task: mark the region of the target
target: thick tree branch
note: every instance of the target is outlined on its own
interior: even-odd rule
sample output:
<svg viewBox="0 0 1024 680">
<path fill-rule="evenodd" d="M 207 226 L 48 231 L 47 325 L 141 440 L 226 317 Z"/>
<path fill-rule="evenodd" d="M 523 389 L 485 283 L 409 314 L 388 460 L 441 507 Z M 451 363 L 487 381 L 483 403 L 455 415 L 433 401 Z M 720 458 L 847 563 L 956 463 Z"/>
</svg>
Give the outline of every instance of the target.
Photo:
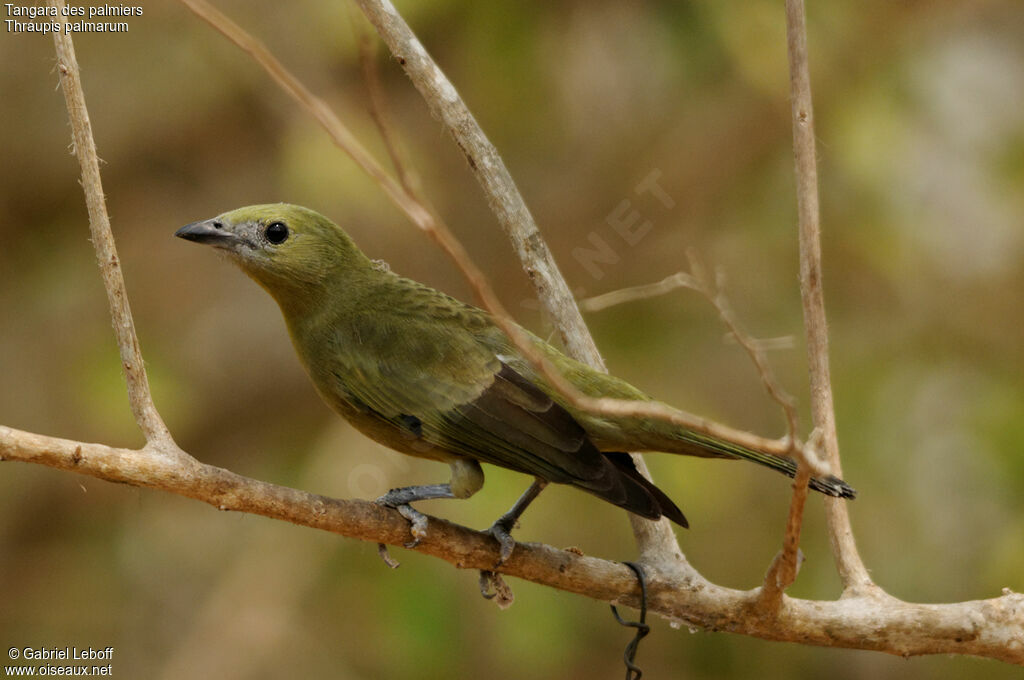
<svg viewBox="0 0 1024 680">
<path fill-rule="evenodd" d="M 800 250 L 800 286 L 803 305 L 809 367 L 812 418 L 815 429 L 821 433 L 827 458 L 835 475 L 841 476 L 841 469 L 829 365 L 827 324 L 823 295 L 819 214 L 814 123 L 807 49 L 806 20 L 803 0 L 786 0 L 786 12 L 795 162 L 796 170 Z M 855 591 L 874 586 L 855 545 L 846 502 L 826 497 L 825 501 L 832 549 L 844 587 Z M 794 492 L 806 494 L 806 488 L 797 488 Z"/>
<path fill-rule="evenodd" d="M 767 614 L 760 607 L 760 589 L 741 591 L 717 586 L 690 569 L 680 571 L 648 566 L 649 609 L 668 619 L 713 630 L 745 634 L 769 640 L 880 651 L 901 656 L 956 653 L 987 657 L 1024 666 L 1024 595 L 1007 591 L 999 598 L 951 604 L 917 604 L 902 602 L 875 590 L 834 601 L 811 601 L 781 596 L 779 609 Z M 195 462 L 186 453 L 172 458 L 150 448 L 132 450 L 43 436 L 0 426 L 0 460 L 37 463 L 110 481 L 159 489 L 207 503 L 218 509 L 251 513 L 366 541 L 400 545 L 409 540 L 409 523 L 396 512 L 367 501 L 334 499 L 243 477 L 227 470 Z M 602 601 L 637 606 L 639 593 L 634 573 L 623 564 L 532 543 L 520 543 L 501 573 Z M 440 558 L 461 569 L 491 569 L 497 558 L 497 547 L 490 535 L 431 517 L 429 532 L 415 551 Z"/>
</svg>

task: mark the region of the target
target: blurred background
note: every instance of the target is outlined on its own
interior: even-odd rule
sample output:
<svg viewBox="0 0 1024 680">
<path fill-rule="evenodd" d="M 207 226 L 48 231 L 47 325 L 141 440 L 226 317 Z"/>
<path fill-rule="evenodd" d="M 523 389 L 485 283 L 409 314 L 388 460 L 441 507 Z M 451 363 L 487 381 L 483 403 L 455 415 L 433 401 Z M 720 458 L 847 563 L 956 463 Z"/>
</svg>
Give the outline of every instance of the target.
<svg viewBox="0 0 1024 680">
<path fill-rule="evenodd" d="M 861 491 L 851 510 L 858 543 L 876 581 L 896 597 L 930 603 L 994 597 L 1005 587 L 1024 591 L 1024 36 L 1024 5 L 1014 0 L 967 2 L 810 2 L 809 35 L 816 114 L 832 368 L 845 478 Z M 805 433 L 810 422 L 797 271 L 796 221 L 783 4 L 766 0 L 679 2 L 487 2 L 399 0 L 398 5 L 504 156 L 573 290 L 583 297 L 658 280 L 685 267 L 687 247 L 726 273 L 729 298 L 751 335 L 794 339 L 770 356 L 780 380 L 801 402 Z M 201 460 L 250 476 L 338 497 L 374 498 L 393 486 L 444 481 L 446 467 L 393 454 L 360 436 L 321 403 L 299 367 L 274 302 L 240 273 L 208 250 L 171 237 L 176 227 L 246 204 L 287 200 L 313 207 L 344 225 L 365 251 L 406 275 L 471 301 L 469 288 L 452 265 L 246 56 L 177 3 L 146 3 L 126 33 L 75 37 L 114 230 L 156 402 L 179 444 Z M 225 514 L 193 501 L 39 467 L 7 463 L 0 474 L 0 641 L 12 646 L 114 646 L 114 676 L 146 678 L 621 677 L 621 651 L 632 634 L 614 623 L 606 604 L 513 580 L 516 604 L 506 612 L 479 598 L 475 573 L 396 549 L 401 570 L 386 570 L 372 545 L 252 516 Z M 45 434 L 138 447 L 93 251 L 49 36 L 3 33 L 0 39 L 0 149 L 0 424 Z M 772 437 L 784 431 L 781 413 L 764 395 L 755 371 L 699 295 L 680 292 L 587 315 L 611 371 L 679 407 Z M 789 495 L 787 480 L 753 466 L 650 454 L 653 475 L 692 520 L 679 539 L 692 562 L 717 584 L 755 588 L 781 542 Z M 674 630 L 658 619 L 637 658 L 649 678 L 1011 678 L 1020 671 L 995 662 L 943 657 L 904 660 L 875 653 L 784 645 L 728 634 Z M 552 332 L 464 160 L 395 63 L 378 47 L 377 59 L 395 129 L 430 198 L 524 324 L 544 336 Z M 348 3 L 220 1 L 216 4 L 260 39 L 384 158 L 370 118 Z M 636 556 L 624 513 L 572 489 L 550 488 L 527 514 L 516 536 L 622 561 Z M 808 504 L 803 570 L 791 594 L 828 600 L 840 595 L 818 497 Z M 492 468 L 484 491 L 469 501 L 425 504 L 427 511 L 482 529 L 508 507 L 529 480 Z M 632 210 L 639 226 L 627 240 L 610 224 Z M 637 191 L 651 177 L 665 194 Z"/>
</svg>

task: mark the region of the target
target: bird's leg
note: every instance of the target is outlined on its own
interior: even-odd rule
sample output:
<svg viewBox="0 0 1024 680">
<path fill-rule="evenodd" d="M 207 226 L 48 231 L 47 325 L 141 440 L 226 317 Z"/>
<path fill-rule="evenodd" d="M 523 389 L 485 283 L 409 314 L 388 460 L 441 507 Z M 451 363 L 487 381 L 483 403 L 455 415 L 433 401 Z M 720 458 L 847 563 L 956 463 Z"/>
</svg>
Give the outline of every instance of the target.
<svg viewBox="0 0 1024 680">
<path fill-rule="evenodd" d="M 408 548 L 415 548 L 427 533 L 427 516 L 412 507 L 411 503 L 423 500 L 446 498 L 468 498 L 481 488 L 484 480 L 483 472 L 477 460 L 455 459 L 449 463 L 452 471 L 451 483 L 412 486 L 393 489 L 376 500 L 378 504 L 394 508 L 404 517 L 410 521 L 413 540 L 404 546 Z"/>
<path fill-rule="evenodd" d="M 449 483 L 439 484 L 412 486 L 392 489 L 376 500 L 378 504 L 395 509 L 411 523 L 410 531 L 413 537 L 412 541 L 405 544 L 406 548 L 415 548 L 427 533 L 427 516 L 412 507 L 410 503 L 417 501 L 442 498 L 455 498 Z"/>
<path fill-rule="evenodd" d="M 510 558 L 515 546 L 515 542 L 510 533 L 523 512 L 547 485 L 548 481 L 538 477 L 516 502 L 510 510 L 497 519 L 487 531 L 497 540 L 500 546 L 500 557 L 495 567 L 502 565 Z"/>
<path fill-rule="evenodd" d="M 377 502 L 383 505 L 396 508 L 401 505 L 405 505 L 409 503 L 424 500 L 455 497 L 450 483 L 441 484 L 421 485 L 397 488 L 389 490 L 386 494 L 377 499 Z"/>
</svg>

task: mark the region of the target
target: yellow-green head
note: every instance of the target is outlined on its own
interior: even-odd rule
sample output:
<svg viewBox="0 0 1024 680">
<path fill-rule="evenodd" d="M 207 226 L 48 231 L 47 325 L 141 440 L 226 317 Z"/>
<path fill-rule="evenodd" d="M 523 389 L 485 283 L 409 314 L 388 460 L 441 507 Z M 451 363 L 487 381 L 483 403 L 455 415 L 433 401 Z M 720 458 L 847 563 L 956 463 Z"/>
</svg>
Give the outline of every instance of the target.
<svg viewBox="0 0 1024 680">
<path fill-rule="evenodd" d="M 324 285 L 333 285 L 339 274 L 363 270 L 372 265 L 342 229 L 326 217 L 305 207 L 282 203 L 249 206 L 230 211 L 208 220 L 191 223 L 178 230 L 175 235 L 181 238 L 210 245 L 222 250 L 245 272 L 273 295 L 283 306 L 297 297 L 307 297 Z"/>
</svg>

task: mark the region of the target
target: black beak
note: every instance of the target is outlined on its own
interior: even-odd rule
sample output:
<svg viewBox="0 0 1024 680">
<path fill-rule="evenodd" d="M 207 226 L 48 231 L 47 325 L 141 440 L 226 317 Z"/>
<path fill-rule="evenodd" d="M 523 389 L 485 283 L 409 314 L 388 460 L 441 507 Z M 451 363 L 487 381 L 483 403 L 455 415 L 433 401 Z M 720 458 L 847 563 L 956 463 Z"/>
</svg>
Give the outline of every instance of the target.
<svg viewBox="0 0 1024 680">
<path fill-rule="evenodd" d="M 191 223 L 178 229 L 174 235 L 184 239 L 223 248 L 230 248 L 237 237 L 225 229 L 225 225 L 217 219 L 213 219 Z"/>
</svg>

